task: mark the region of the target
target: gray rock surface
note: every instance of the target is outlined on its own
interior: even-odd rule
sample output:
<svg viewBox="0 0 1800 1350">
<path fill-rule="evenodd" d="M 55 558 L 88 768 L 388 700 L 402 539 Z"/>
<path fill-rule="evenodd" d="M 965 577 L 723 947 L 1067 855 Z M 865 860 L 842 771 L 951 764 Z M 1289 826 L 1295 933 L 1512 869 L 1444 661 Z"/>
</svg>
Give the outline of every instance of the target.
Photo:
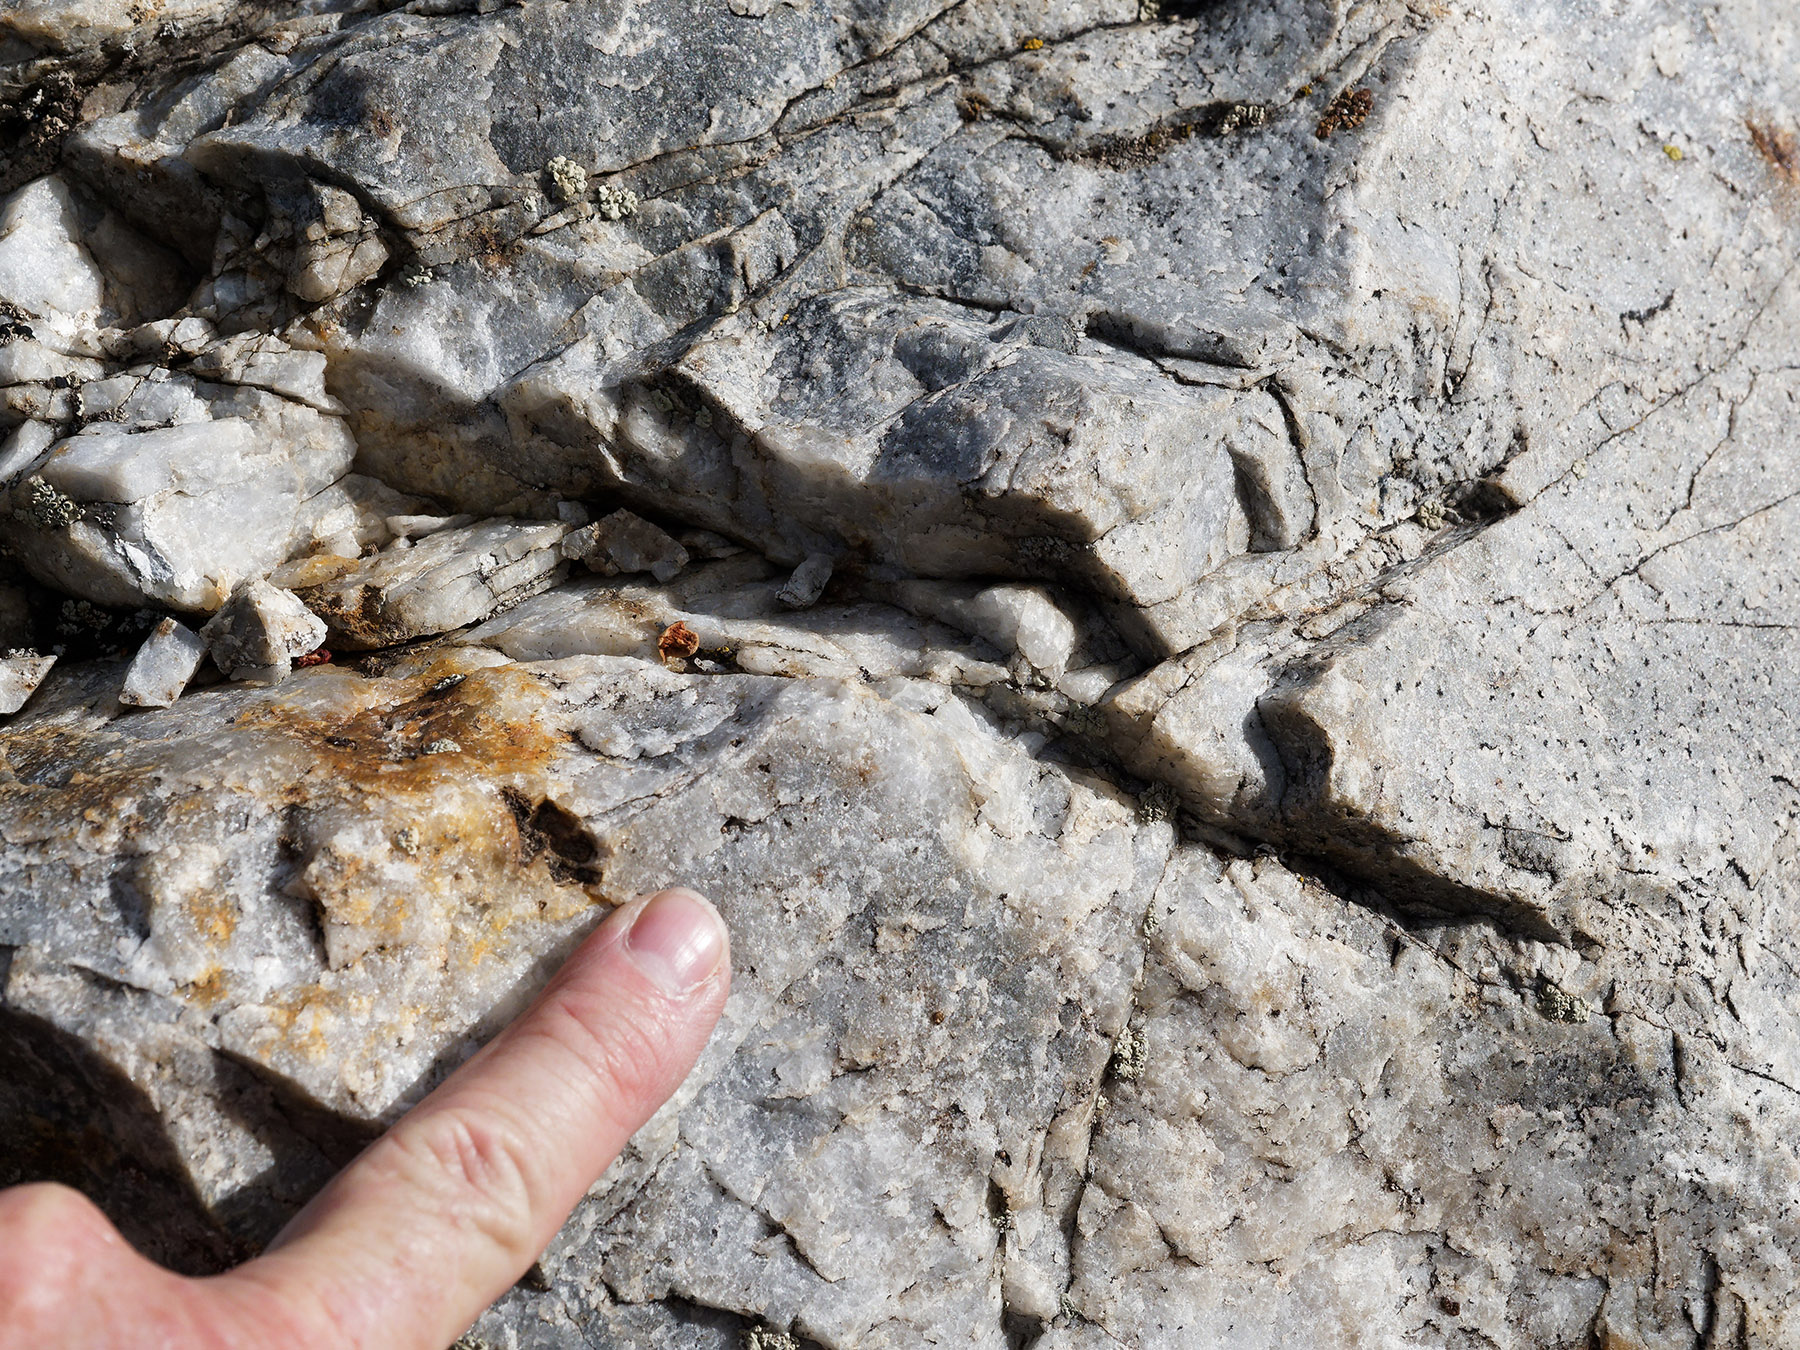
<svg viewBox="0 0 1800 1350">
<path fill-rule="evenodd" d="M 59 659 L 0 730 L 0 1181 L 54 1175 L 82 1184 L 159 1257 L 204 1270 L 256 1249 L 332 1170 L 503 1023 L 610 904 L 677 879 L 717 896 L 735 933 L 735 992 L 705 1061 L 466 1346 L 776 1347 L 1784 1347 L 1800 1344 L 1800 849 L 1800 616 L 1800 22 L 1783 1 L 960 0 L 807 6 L 752 0 L 323 1 L 15 4 L 0 29 L 0 637 Z M 213 655 L 226 678 L 149 680 L 161 627 L 220 611 L 206 631 L 289 636 Z"/>
</svg>

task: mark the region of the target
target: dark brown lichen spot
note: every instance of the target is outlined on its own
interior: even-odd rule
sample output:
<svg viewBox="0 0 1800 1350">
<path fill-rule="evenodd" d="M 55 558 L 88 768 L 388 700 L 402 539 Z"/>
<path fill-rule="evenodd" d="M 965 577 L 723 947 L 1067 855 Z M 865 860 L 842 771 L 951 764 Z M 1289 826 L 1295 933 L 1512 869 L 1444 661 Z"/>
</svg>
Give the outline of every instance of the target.
<svg viewBox="0 0 1800 1350">
<path fill-rule="evenodd" d="M 509 241 L 493 224 L 484 221 L 472 226 L 467 235 L 469 255 L 489 271 L 497 271 L 506 263 Z"/>
<path fill-rule="evenodd" d="M 1265 105 L 1227 101 L 1181 110 L 1138 135 L 1100 137 L 1064 152 L 1063 158 L 1105 169 L 1116 170 L 1147 167 L 1159 161 L 1173 149 L 1201 134 L 1222 137 L 1268 124 L 1269 110 Z"/>
<path fill-rule="evenodd" d="M 1338 130 L 1354 130 L 1364 124 L 1373 109 L 1374 99 L 1372 92 L 1366 88 L 1341 91 L 1327 107 L 1314 131 L 1320 139 L 1328 138 Z"/>
</svg>

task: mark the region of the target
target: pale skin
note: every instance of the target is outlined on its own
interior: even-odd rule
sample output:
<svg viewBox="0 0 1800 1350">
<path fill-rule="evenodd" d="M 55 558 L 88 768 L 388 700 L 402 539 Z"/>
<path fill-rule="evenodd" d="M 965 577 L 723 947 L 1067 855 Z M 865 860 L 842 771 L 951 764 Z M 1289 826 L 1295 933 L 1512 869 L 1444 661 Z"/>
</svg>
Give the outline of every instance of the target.
<svg viewBox="0 0 1800 1350">
<path fill-rule="evenodd" d="M 161 1350 L 281 1350 L 320 1346 L 436 1350 L 448 1345 L 535 1260 L 588 1187 L 691 1070 L 720 1015 L 730 982 L 728 937 L 710 903 L 679 888 L 642 898 L 609 917 L 570 959 L 532 1007 L 335 1178 L 256 1259 L 223 1274 L 198 1279 L 174 1275 L 136 1253 L 98 1209 L 73 1189 L 47 1183 L 0 1190 L 0 1350 Z"/>
</svg>

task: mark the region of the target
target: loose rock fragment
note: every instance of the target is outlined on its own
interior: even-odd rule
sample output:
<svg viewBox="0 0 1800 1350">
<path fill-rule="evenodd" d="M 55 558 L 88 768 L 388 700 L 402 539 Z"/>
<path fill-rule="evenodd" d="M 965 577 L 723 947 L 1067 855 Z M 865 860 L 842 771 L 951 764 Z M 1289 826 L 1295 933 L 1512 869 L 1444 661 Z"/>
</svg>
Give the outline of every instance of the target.
<svg viewBox="0 0 1800 1350">
<path fill-rule="evenodd" d="M 348 432 L 337 418 L 259 388 L 206 385 L 181 375 L 154 383 L 125 377 L 89 382 L 82 390 L 90 409 L 107 415 L 55 444 L 32 477 L 10 491 L 10 510 L 0 514 L 0 537 L 20 547 L 20 559 L 42 582 L 101 604 L 214 611 L 240 581 L 267 576 L 309 536 L 309 505 L 347 473 L 355 450 Z"/>
<path fill-rule="evenodd" d="M 207 644 L 199 635 L 173 618 L 164 618 L 143 642 L 127 671 L 119 702 L 142 707 L 168 707 L 173 705 L 187 686 L 207 653 Z"/>
<path fill-rule="evenodd" d="M 808 609 L 818 601 L 833 572 L 833 561 L 828 555 L 816 553 L 807 557 L 795 570 L 787 582 L 778 593 L 778 598 L 782 604 L 792 609 Z"/>
<path fill-rule="evenodd" d="M 562 556 L 572 561 L 581 560 L 590 571 L 606 576 L 647 571 L 659 582 L 671 581 L 689 562 L 689 553 L 679 542 L 655 525 L 629 511 L 621 509 L 593 523 L 575 530 L 562 540 Z"/>
<path fill-rule="evenodd" d="M 295 595 L 259 580 L 243 585 L 200 631 L 215 664 L 234 680 L 280 681 L 289 674 L 294 660 L 317 648 L 326 636 L 326 625 Z"/>
<path fill-rule="evenodd" d="M 58 658 L 54 655 L 42 656 L 30 651 L 14 650 L 0 658 L 0 714 L 10 714 L 18 711 L 42 682 Z"/>
</svg>

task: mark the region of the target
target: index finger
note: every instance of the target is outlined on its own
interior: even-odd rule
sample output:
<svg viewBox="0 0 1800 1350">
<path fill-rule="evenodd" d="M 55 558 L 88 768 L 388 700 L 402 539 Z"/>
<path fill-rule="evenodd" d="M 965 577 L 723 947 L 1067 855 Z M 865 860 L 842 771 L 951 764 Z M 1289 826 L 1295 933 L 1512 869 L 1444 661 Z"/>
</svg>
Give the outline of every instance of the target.
<svg viewBox="0 0 1800 1350">
<path fill-rule="evenodd" d="M 532 1007 L 339 1175 L 256 1260 L 218 1279 L 217 1294 L 265 1310 L 270 1296 L 302 1325 L 321 1329 L 328 1343 L 347 1346 L 440 1347 L 452 1341 L 536 1259 L 581 1196 L 634 1133 L 686 1078 L 718 1019 L 729 985 L 728 938 L 716 910 L 692 892 L 677 888 L 622 908 L 579 948 Z"/>
</svg>

